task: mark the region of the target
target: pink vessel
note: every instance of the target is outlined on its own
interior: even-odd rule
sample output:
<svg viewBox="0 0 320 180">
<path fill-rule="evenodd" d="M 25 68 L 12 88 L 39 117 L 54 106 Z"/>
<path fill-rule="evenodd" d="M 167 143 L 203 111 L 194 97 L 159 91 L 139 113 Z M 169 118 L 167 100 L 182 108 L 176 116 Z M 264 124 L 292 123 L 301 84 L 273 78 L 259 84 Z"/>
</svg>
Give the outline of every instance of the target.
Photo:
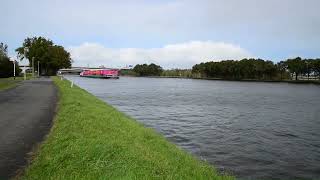
<svg viewBox="0 0 320 180">
<path fill-rule="evenodd" d="M 82 77 L 86 77 L 99 78 L 114 78 L 118 79 L 119 77 L 119 70 L 115 69 L 86 69 L 84 70 L 80 73 L 81 78 Z"/>
</svg>

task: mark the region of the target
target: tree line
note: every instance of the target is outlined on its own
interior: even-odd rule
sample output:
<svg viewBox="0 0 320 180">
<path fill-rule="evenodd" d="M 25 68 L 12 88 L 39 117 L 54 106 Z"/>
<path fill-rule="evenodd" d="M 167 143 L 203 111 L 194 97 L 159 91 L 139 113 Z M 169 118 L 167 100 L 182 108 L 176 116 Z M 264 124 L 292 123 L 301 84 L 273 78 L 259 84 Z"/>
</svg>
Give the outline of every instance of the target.
<svg viewBox="0 0 320 180">
<path fill-rule="evenodd" d="M 165 70 L 160 66 L 153 63 L 149 64 L 137 64 L 132 70 L 124 69 L 126 70 L 121 70 L 121 75 L 128 76 L 156 76 L 175 77 L 183 77 L 192 78 L 192 73 L 191 69 L 175 69 Z"/>
<path fill-rule="evenodd" d="M 192 78 L 193 76 L 191 69 L 172 69 L 168 70 L 163 70 L 163 73 L 162 71 L 161 76 L 170 77 L 179 77 Z"/>
<path fill-rule="evenodd" d="M 206 78 L 211 78 L 232 79 L 239 80 L 243 79 L 266 80 L 276 80 L 291 79 L 291 77 L 297 81 L 299 76 L 305 76 L 309 78 L 310 75 L 320 77 L 320 59 L 303 59 L 299 57 L 293 59 L 288 59 L 275 64 L 271 61 L 260 59 L 243 59 L 239 61 L 231 60 L 227 60 L 216 62 L 213 61 L 204 63 L 197 64 L 192 67 L 192 72 L 195 77 Z"/>
<path fill-rule="evenodd" d="M 244 80 L 284 80 L 293 79 L 298 80 L 299 76 L 303 76 L 308 79 L 312 76 L 313 77 L 318 77 L 320 80 L 320 59 L 304 59 L 297 57 L 298 58 L 289 59 L 275 63 L 268 60 L 258 59 L 250 58 L 252 59 L 232 60 L 214 61 L 206 62 L 194 65 L 191 70 L 189 69 L 178 69 L 164 70 L 161 66 L 154 64 L 146 65 L 148 64 L 139 64 L 134 67 L 132 71 L 128 70 L 124 73 L 125 75 L 142 76 L 156 76 L 175 77 L 198 78 L 214 78 L 221 79 Z"/>
</svg>

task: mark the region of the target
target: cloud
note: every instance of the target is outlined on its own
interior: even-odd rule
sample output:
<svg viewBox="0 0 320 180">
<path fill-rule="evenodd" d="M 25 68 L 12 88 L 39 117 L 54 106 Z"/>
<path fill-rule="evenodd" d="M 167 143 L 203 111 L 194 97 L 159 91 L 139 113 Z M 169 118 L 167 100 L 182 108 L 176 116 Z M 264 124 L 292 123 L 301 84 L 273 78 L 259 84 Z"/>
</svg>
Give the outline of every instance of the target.
<svg viewBox="0 0 320 180">
<path fill-rule="evenodd" d="M 318 56 L 320 49 L 319 43 L 320 39 L 320 12 L 318 14 L 319 0 L 258 0 L 187 0 L 153 1 L 139 0 L 135 1 L 125 0 L 113 1 L 93 0 L 89 1 L 79 0 L 56 0 L 52 1 L 34 0 L 27 1 L 15 0 L 1 0 L 0 12 L 11 15 L 3 19 L 0 31 L 0 39 L 9 45 L 9 51 L 14 55 L 14 49 L 20 46 L 24 38 L 41 35 L 51 39 L 56 43 L 64 46 L 77 45 L 87 42 L 94 42 L 110 48 L 122 48 L 133 47 L 144 48 L 161 47 L 166 44 L 170 44 L 195 40 L 221 42 L 229 42 L 237 44 L 262 58 L 269 59 L 279 59 L 284 58 L 291 54 L 296 54 L 309 57 Z M 24 13 L 27 8 L 29 13 Z"/>
<path fill-rule="evenodd" d="M 89 65 L 91 67 L 103 65 L 107 67 L 122 67 L 128 65 L 132 65 L 144 63 L 155 63 L 160 65 L 165 68 L 191 68 L 194 64 L 211 60 L 234 59 L 240 59 L 248 57 L 253 57 L 249 52 L 239 46 L 223 42 L 201 41 L 190 41 L 190 42 L 175 44 L 170 44 L 160 48 L 109 48 L 97 43 L 84 43 L 78 46 L 73 46 L 68 48 L 74 61 L 73 66 L 85 66 Z"/>
</svg>

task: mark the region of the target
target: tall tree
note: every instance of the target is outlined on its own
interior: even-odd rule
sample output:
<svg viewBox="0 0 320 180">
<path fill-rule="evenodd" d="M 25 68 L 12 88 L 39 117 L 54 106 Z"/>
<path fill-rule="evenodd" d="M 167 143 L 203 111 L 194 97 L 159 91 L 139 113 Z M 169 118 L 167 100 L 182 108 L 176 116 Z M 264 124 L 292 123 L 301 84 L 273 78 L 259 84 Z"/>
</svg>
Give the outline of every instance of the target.
<svg viewBox="0 0 320 180">
<path fill-rule="evenodd" d="M 45 71 L 49 73 L 47 74 L 53 74 L 57 72 L 60 68 L 67 68 L 71 67 L 71 62 L 70 53 L 65 50 L 64 47 L 55 45 L 50 47 L 49 48 L 48 54 L 49 56 L 47 64 Z"/>
<path fill-rule="evenodd" d="M 295 80 L 298 80 L 298 76 L 304 72 L 305 70 L 305 62 L 299 57 L 292 59 L 288 59 L 286 62 L 288 69 L 289 70 L 291 74 L 295 74 Z"/>
<path fill-rule="evenodd" d="M 133 70 L 137 75 L 142 76 L 160 76 L 163 71 L 163 69 L 158 65 L 152 63 L 149 65 L 145 64 L 139 65 L 141 64 L 137 64 L 133 69 Z"/>
<path fill-rule="evenodd" d="M 283 74 L 286 72 L 287 68 L 287 64 L 283 61 L 279 61 L 281 62 L 277 63 L 277 65 L 276 65 L 278 70 L 280 73 L 280 80 L 283 80 Z"/>
<path fill-rule="evenodd" d="M 58 69 L 63 68 L 67 68 L 71 67 L 71 61 L 70 54 L 61 46 L 54 45 L 54 43 L 50 40 L 43 37 L 35 37 L 31 38 L 26 38 L 23 43 L 21 47 L 17 48 L 16 51 L 21 60 L 26 57 L 29 61 L 30 66 L 32 66 L 32 59 L 34 59 L 34 63 L 36 68 L 37 68 L 38 61 L 40 64 L 40 72 L 44 74 L 51 75 L 55 74 Z"/>
</svg>

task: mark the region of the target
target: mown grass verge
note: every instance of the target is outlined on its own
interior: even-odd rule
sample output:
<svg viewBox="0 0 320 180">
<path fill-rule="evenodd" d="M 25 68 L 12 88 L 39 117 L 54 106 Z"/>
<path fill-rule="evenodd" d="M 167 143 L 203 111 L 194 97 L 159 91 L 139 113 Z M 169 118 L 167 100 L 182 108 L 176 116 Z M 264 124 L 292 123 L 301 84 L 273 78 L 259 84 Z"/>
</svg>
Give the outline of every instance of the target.
<svg viewBox="0 0 320 180">
<path fill-rule="evenodd" d="M 25 79 L 23 78 L 25 77 L 22 77 L 18 76 L 18 77 L 0 78 L 0 90 L 4 90 L 12 88 L 17 86 L 19 82 L 20 82 Z M 27 79 L 26 77 L 27 80 L 32 79 L 32 76 L 31 75 L 27 75 Z"/>
<path fill-rule="evenodd" d="M 0 90 L 4 90 L 7 89 L 12 88 L 18 85 L 18 83 L 22 80 L 18 79 L 15 79 L 15 80 L 12 78 L 0 78 Z"/>
<path fill-rule="evenodd" d="M 84 90 L 76 86 L 70 89 L 70 82 L 66 80 L 62 81 L 54 76 L 54 81 L 59 89 L 59 108 L 52 129 L 44 143 L 40 147 L 30 165 L 21 177 L 23 179 L 233 179 L 233 177 L 227 176 L 219 176 L 213 167 L 204 162 L 198 160 L 189 154 L 175 146 L 153 130 L 146 127 L 90 94 Z"/>
<path fill-rule="evenodd" d="M 16 77 L 15 79 L 12 77 L 8 77 L 10 78 L 0 78 L 0 90 L 3 90 L 12 88 L 17 86 L 19 82 L 21 82 L 23 79 L 23 77 Z"/>
</svg>

